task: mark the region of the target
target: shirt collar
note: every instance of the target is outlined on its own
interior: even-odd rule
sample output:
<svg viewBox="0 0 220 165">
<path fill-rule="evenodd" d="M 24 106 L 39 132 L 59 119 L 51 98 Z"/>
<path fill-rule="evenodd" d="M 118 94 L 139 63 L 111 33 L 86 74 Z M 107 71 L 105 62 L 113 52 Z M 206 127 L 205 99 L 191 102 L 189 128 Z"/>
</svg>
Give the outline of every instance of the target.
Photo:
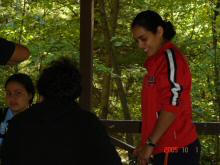
<svg viewBox="0 0 220 165">
<path fill-rule="evenodd" d="M 166 41 L 158 51 L 157 53 L 149 57 L 147 57 L 146 61 L 145 59 L 144 67 L 147 68 L 148 68 L 150 64 L 153 60 L 154 59 L 163 54 L 164 51 L 175 46 L 174 45 L 172 42 L 168 41 L 167 43 Z"/>
<path fill-rule="evenodd" d="M 4 121 L 8 122 L 6 121 L 11 120 L 14 115 L 11 109 L 9 107 L 6 113 L 5 120 Z"/>
</svg>

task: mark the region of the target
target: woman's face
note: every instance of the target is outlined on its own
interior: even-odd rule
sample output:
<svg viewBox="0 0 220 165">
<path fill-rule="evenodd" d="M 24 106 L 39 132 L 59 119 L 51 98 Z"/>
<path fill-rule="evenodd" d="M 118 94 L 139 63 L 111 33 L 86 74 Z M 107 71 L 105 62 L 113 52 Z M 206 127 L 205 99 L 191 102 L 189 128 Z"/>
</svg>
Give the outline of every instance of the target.
<svg viewBox="0 0 220 165">
<path fill-rule="evenodd" d="M 29 107 L 29 102 L 32 97 L 32 95 L 28 93 L 26 89 L 25 89 L 23 85 L 22 86 L 19 82 L 13 81 L 8 83 L 5 90 L 6 90 L 6 102 L 9 107 L 15 114 L 21 112 L 25 110 Z"/>
<path fill-rule="evenodd" d="M 159 26 L 157 29 L 156 33 L 154 33 L 150 31 L 147 30 L 141 26 L 136 25 L 136 26 L 133 27 L 132 31 L 134 39 L 137 41 L 139 48 L 143 49 L 145 53 L 146 53 L 148 57 L 153 55 L 156 54 L 161 47 L 164 42 L 163 35 L 163 28 Z"/>
</svg>

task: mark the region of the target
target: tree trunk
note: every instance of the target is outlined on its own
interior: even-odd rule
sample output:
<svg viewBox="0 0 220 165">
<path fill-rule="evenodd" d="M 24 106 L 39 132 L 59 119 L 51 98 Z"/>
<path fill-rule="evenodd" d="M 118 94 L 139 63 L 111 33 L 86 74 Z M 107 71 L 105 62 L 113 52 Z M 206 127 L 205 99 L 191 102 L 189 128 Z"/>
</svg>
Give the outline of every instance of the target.
<svg viewBox="0 0 220 165">
<path fill-rule="evenodd" d="M 21 14 L 22 15 L 21 18 L 21 22 L 19 28 L 20 26 L 20 30 L 18 36 L 17 34 L 18 38 L 15 39 L 17 43 L 18 43 L 20 44 L 22 39 L 23 31 L 24 23 L 24 19 L 26 12 L 26 6 L 28 2 L 26 0 L 22 1 L 17 0 L 16 1 L 16 11 L 17 15 L 21 15 L 19 13 L 22 12 Z M 13 68 L 15 68 L 15 73 L 18 73 L 19 71 L 19 69 L 17 65 Z M 23 2 L 23 6 L 22 8 L 22 3 Z"/>
<path fill-rule="evenodd" d="M 122 106 L 123 111 L 125 119 L 131 120 L 129 119 L 131 119 L 128 107 L 128 105 L 126 97 L 122 83 L 120 75 L 120 70 L 118 66 L 117 61 L 115 57 L 115 49 L 111 41 L 111 39 L 114 35 L 114 32 L 115 30 L 110 31 L 110 30 L 107 19 L 107 15 L 105 9 L 105 5 L 104 1 L 101 0 L 100 3 L 101 12 L 103 25 L 103 29 L 106 29 L 102 32 L 104 32 L 105 43 L 107 51 L 107 55 L 108 53 L 112 62 L 113 70 L 114 68 L 114 73 L 117 75 L 115 79 L 118 90 L 119 95 Z M 115 24 L 111 24 L 115 27 L 116 28 Z M 117 22 L 117 19 L 114 21 Z"/>
<path fill-rule="evenodd" d="M 106 6 L 105 1 L 101 0 L 99 1 L 100 7 L 102 20 L 103 24 L 105 45 L 106 45 L 107 53 L 109 56 L 109 60 L 111 60 L 113 69 L 115 74 L 117 75 L 115 79 L 115 80 L 117 87 L 120 100 L 122 107 L 123 112 L 125 120 L 131 120 L 130 112 L 129 111 L 128 104 L 122 81 L 121 78 L 120 70 L 115 56 L 116 52 L 116 51 L 111 40 L 113 36 L 114 38 L 116 28 L 117 26 L 117 22 L 119 10 L 119 1 L 117 0 L 112 0 L 111 3 L 112 3 L 111 10 L 112 8 L 111 12 L 112 20 L 109 21 L 110 23 L 110 25 L 108 24 L 108 19 L 106 11 Z M 128 136 L 127 134 L 126 138 L 127 142 L 132 145 L 133 145 L 133 136 Z M 109 79 L 108 84 L 110 81 Z M 110 87 L 110 86 L 111 85 L 107 86 Z"/>
<path fill-rule="evenodd" d="M 107 119 L 107 118 L 109 111 L 109 103 L 110 87 L 111 77 L 110 73 L 106 73 L 104 74 L 103 75 L 103 84 L 102 88 L 101 103 L 101 116 L 99 116 L 103 119 Z M 108 64 L 110 60 L 108 57 L 110 56 L 107 56 L 106 63 Z M 108 67 L 111 65 L 107 65 Z"/>
<path fill-rule="evenodd" d="M 220 0 L 218 0 L 215 9 L 213 19 L 212 25 L 213 39 L 213 47 L 215 60 L 214 63 L 214 72 L 215 76 L 214 80 L 215 86 L 215 99 L 214 101 L 216 109 L 217 116 L 216 118 L 217 122 L 220 122 L 220 76 L 219 72 L 220 66 L 220 57 L 217 47 L 218 49 L 218 38 L 217 29 L 217 24 L 216 20 L 220 13 L 218 12 L 220 11 L 216 10 L 220 8 Z M 217 165 L 220 161 L 220 140 L 219 136 L 216 136 L 216 163 Z"/>
</svg>

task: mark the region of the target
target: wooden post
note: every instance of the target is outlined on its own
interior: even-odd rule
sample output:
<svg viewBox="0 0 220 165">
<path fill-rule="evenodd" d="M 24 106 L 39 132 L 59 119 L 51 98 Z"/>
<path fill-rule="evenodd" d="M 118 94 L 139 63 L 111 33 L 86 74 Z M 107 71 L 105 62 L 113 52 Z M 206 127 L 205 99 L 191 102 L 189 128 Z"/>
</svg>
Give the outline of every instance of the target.
<svg viewBox="0 0 220 165">
<path fill-rule="evenodd" d="M 93 18 L 94 0 L 80 0 L 80 70 L 82 77 L 82 93 L 80 97 L 80 104 L 83 109 L 87 110 L 91 110 L 92 81 L 92 61 L 93 41 Z"/>
</svg>

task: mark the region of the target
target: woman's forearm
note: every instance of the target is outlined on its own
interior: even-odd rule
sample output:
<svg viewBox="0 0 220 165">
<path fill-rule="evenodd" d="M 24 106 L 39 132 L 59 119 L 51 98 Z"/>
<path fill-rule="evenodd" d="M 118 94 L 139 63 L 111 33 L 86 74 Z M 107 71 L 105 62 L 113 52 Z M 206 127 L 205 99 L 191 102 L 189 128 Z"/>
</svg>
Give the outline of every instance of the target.
<svg viewBox="0 0 220 165">
<path fill-rule="evenodd" d="M 157 123 L 154 130 L 153 131 L 150 137 L 152 141 L 152 142 L 156 144 L 159 140 L 163 134 L 164 134 L 174 121 L 176 117 L 174 113 L 170 112 L 169 112 L 162 110 L 159 115 Z"/>
</svg>

